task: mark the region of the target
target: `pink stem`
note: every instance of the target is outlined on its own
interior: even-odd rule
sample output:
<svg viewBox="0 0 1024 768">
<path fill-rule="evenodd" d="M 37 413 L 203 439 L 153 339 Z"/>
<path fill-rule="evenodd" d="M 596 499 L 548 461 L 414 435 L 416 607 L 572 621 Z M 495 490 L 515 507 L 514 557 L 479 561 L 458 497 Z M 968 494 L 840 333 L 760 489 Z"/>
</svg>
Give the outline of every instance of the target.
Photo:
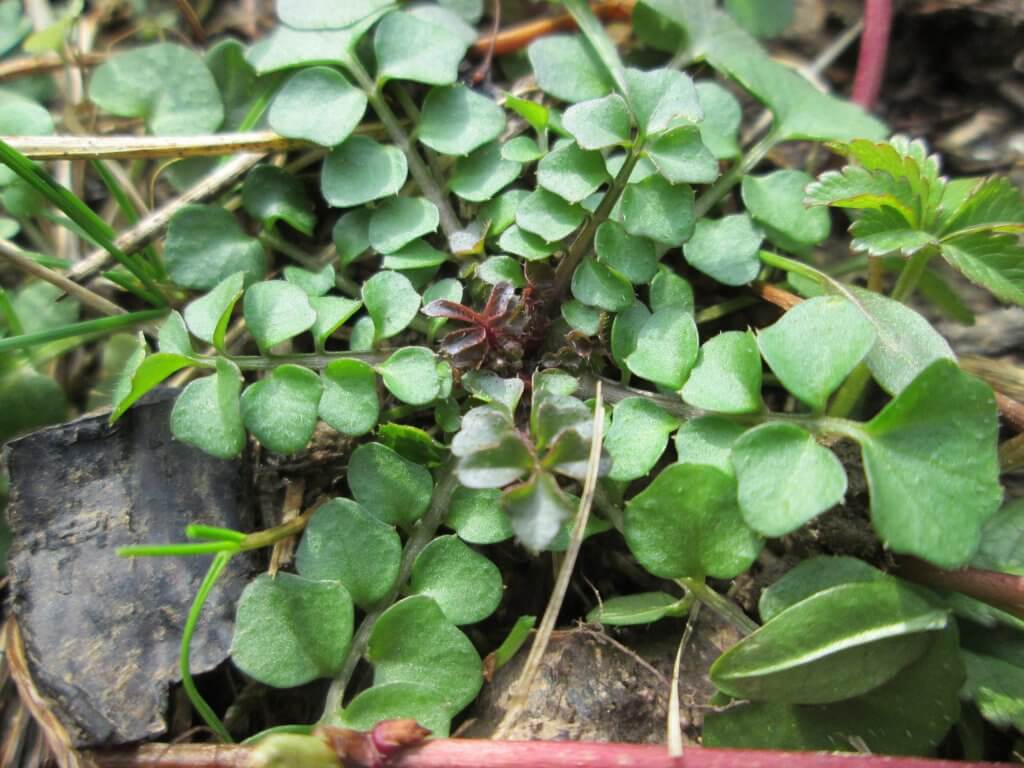
<svg viewBox="0 0 1024 768">
<path fill-rule="evenodd" d="M 879 95 L 884 74 L 892 20 L 892 0 L 866 0 L 864 24 L 852 97 L 853 101 L 868 110 L 873 109 Z"/>
<path fill-rule="evenodd" d="M 820 753 L 717 749 L 689 747 L 681 758 L 671 758 L 664 746 L 564 741 L 498 741 L 458 739 L 439 739 L 405 750 L 381 761 L 382 768 L 998 768 L 1012 768 L 1008 763 L 955 762 L 922 758 L 824 754 Z M 178 746 L 152 744 L 133 750 L 88 753 L 100 768 L 240 768 L 249 764 L 250 748 L 237 746 L 182 745 Z"/>
</svg>

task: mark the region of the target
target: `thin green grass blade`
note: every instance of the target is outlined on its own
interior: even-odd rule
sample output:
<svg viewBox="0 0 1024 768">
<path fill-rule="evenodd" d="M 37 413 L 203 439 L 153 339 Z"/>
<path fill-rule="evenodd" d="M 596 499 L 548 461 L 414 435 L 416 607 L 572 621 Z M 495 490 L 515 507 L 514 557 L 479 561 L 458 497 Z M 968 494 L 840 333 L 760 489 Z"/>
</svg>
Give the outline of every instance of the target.
<svg viewBox="0 0 1024 768">
<path fill-rule="evenodd" d="M 0 339 L 0 353 L 30 348 L 55 340 L 100 333 L 108 333 L 156 320 L 166 316 L 168 309 L 153 309 L 80 322 L 42 331 Z"/>
<path fill-rule="evenodd" d="M 80 199 L 58 183 L 42 168 L 0 139 L 0 162 L 6 165 L 22 179 L 68 216 L 81 230 L 108 252 L 113 258 L 134 273 L 150 294 L 149 300 L 159 297 L 158 307 L 167 305 L 159 289 L 149 276 L 139 269 L 137 264 L 115 244 L 113 230 Z"/>
</svg>

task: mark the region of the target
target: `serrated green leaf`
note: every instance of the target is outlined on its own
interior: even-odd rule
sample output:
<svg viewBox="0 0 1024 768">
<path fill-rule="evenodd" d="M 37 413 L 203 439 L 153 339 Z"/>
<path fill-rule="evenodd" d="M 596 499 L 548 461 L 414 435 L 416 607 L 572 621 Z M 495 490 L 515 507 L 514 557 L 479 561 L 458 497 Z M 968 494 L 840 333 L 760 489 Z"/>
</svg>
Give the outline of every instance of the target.
<svg viewBox="0 0 1024 768">
<path fill-rule="evenodd" d="M 193 335 L 223 351 L 225 334 L 234 308 L 244 289 L 245 272 L 237 272 L 226 277 L 205 295 L 190 302 L 184 309 L 184 319 Z"/>
<path fill-rule="evenodd" d="M 431 541 L 419 554 L 413 564 L 410 583 L 410 592 L 432 598 L 442 610 L 448 620 L 457 625 L 476 623 L 490 616 L 497 608 L 501 601 L 503 589 L 502 576 L 496 565 L 481 554 L 472 549 L 455 536 L 439 536 Z"/>
<path fill-rule="evenodd" d="M 756 222 L 764 228 L 769 239 L 781 248 L 788 250 L 799 250 L 822 243 L 830 235 L 831 221 L 828 212 L 820 208 L 807 208 L 804 204 L 805 190 L 813 181 L 813 177 L 801 171 L 784 169 L 760 176 L 750 175 L 744 177 L 742 183 L 742 195 L 745 206 Z"/>
<path fill-rule="evenodd" d="M 295 177 L 273 165 L 259 165 L 247 175 L 243 188 L 243 207 L 249 215 L 266 225 L 271 226 L 279 220 L 285 222 L 295 229 L 307 235 L 312 235 L 316 220 L 313 210 L 313 203 L 306 193 L 304 186 Z"/>
<path fill-rule="evenodd" d="M 630 140 L 630 114 L 626 103 L 619 94 L 610 94 L 604 97 L 580 102 L 568 108 L 563 115 L 563 122 L 567 131 L 575 138 L 578 145 L 586 150 L 596 150 L 625 143 Z"/>
<path fill-rule="evenodd" d="M 743 285 L 753 280 L 761 269 L 758 253 L 763 236 L 747 213 L 729 215 L 718 220 L 700 219 L 691 238 L 683 247 L 684 256 L 690 265 L 727 285 Z"/>
<path fill-rule="evenodd" d="M 437 399 L 441 393 L 441 384 L 437 371 L 437 358 L 431 350 L 423 347 L 405 347 L 395 352 L 383 363 L 376 367 L 386 387 L 396 398 L 410 405 L 424 405 Z"/>
<path fill-rule="evenodd" d="M 280 688 L 295 687 L 319 678 L 332 676 L 341 666 L 351 642 L 354 619 L 352 600 L 345 588 L 338 582 L 313 581 L 288 573 L 261 574 L 248 585 L 239 600 L 231 649 L 232 660 L 243 672 L 267 685 Z"/>
<path fill-rule="evenodd" d="M 397 194 L 404 184 L 407 176 L 407 162 L 404 154 L 396 147 L 382 145 L 369 138 L 361 136 L 351 136 L 343 143 L 333 149 L 324 162 L 321 174 L 321 191 L 328 204 L 335 207 L 352 207 L 381 198 Z"/>
<path fill-rule="evenodd" d="M 390 448 L 379 443 L 365 443 L 353 450 L 348 467 L 347 480 L 355 500 L 379 520 L 392 525 L 411 526 L 427 510 L 433 489 L 433 479 L 427 469 L 406 459 Z"/>
<path fill-rule="evenodd" d="M 241 416 L 246 427 L 268 450 L 282 454 L 292 454 L 305 448 L 312 436 L 318 417 L 318 407 L 322 392 L 322 385 L 319 377 L 307 368 L 295 365 L 283 365 L 274 369 L 270 375 L 250 385 L 241 396 Z"/>
<path fill-rule="evenodd" d="M 789 533 L 843 500 L 847 486 L 846 473 L 838 458 L 830 451 L 817 443 L 811 435 L 796 425 L 785 423 L 767 423 L 750 430 L 737 440 L 732 449 L 732 461 L 737 479 L 739 504 L 745 522 L 756 531 L 767 537 L 778 537 Z"/>
<path fill-rule="evenodd" d="M 616 404 L 613 412 L 611 426 L 607 432 L 604 444 L 613 461 L 611 470 L 608 476 L 612 481 L 631 481 L 647 475 L 660 459 L 668 443 L 669 435 L 679 427 L 679 419 L 644 397 L 629 397 Z"/>
<path fill-rule="evenodd" d="M 663 592 L 649 592 L 615 597 L 604 601 L 588 613 L 586 619 L 588 623 L 596 623 L 611 626 L 632 626 L 652 623 L 669 616 L 674 617 L 685 615 L 686 609 L 682 600 Z"/>
<path fill-rule="evenodd" d="M 675 442 L 678 463 L 708 465 L 721 470 L 727 474 L 734 476 L 734 470 L 731 459 L 733 445 L 745 431 L 745 427 L 720 416 L 702 416 L 686 422 L 677 432 Z"/>
<path fill-rule="evenodd" d="M 489 98 L 460 84 L 432 89 L 425 99 L 416 137 L 424 144 L 438 152 L 449 155 L 466 155 L 481 146 L 496 139 L 505 129 L 506 119 L 503 110 Z"/>
<path fill-rule="evenodd" d="M 358 360 L 339 359 L 331 362 L 321 373 L 323 391 L 319 404 L 319 417 L 331 427 L 346 435 L 358 436 L 368 433 L 378 422 L 380 406 L 376 383 L 376 376 L 370 365 Z"/>
<path fill-rule="evenodd" d="M 308 522 L 296 553 L 296 567 L 300 575 L 311 580 L 340 582 L 346 589 L 357 606 L 365 610 L 384 597 L 398 578 L 401 555 L 401 541 L 395 529 L 372 516 L 357 503 L 347 499 L 335 498 L 320 506 Z"/>
<path fill-rule="evenodd" d="M 456 82 L 458 75 L 458 67 L 468 47 L 468 43 L 450 34 L 444 28 L 406 12 L 389 13 L 377 26 L 374 37 L 374 51 L 377 64 L 377 81 L 392 79 L 408 80 L 433 85 L 449 85 Z"/>
<path fill-rule="evenodd" d="M 704 116 L 699 125 L 702 142 L 716 159 L 732 159 L 741 155 L 738 140 L 738 132 L 742 117 L 742 111 L 739 103 L 729 91 L 714 82 L 704 81 L 695 84 L 699 100 Z"/>
<path fill-rule="evenodd" d="M 938 245 L 938 239 L 930 233 L 908 227 L 901 214 L 892 208 L 886 207 L 879 210 L 864 210 L 848 231 L 853 237 L 850 244 L 854 251 L 866 253 L 873 256 L 882 256 L 894 253 L 909 256 L 926 247 Z"/>
<path fill-rule="evenodd" d="M 933 639 L 929 634 L 946 626 L 948 614 L 896 580 L 845 584 L 822 591 L 786 610 L 724 653 L 711 667 L 710 677 L 720 690 L 737 698 L 799 704 L 825 704 L 861 695 L 887 682 L 925 652 Z"/>
<path fill-rule="evenodd" d="M 389 254 L 397 251 L 416 239 L 436 231 L 439 223 L 439 213 L 437 207 L 425 198 L 396 196 L 389 199 L 375 210 L 370 220 L 368 232 L 371 246 L 380 253 Z"/>
<path fill-rule="evenodd" d="M 218 358 L 215 374 L 189 382 L 175 402 L 170 418 L 171 430 L 176 439 L 195 446 L 209 454 L 219 458 L 233 458 L 239 455 L 244 447 L 246 438 L 240 410 L 239 395 L 243 381 L 241 373 L 235 364 L 223 358 Z"/>
<path fill-rule="evenodd" d="M 746 570 L 761 552 L 763 541 L 743 523 L 736 500 L 736 482 L 730 475 L 709 465 L 677 464 L 664 469 L 647 488 L 628 502 L 625 509 L 624 532 L 628 546 L 642 566 L 651 573 L 662 578 L 702 577 L 731 578 Z"/>
<path fill-rule="evenodd" d="M 485 545 L 497 543 L 512 538 L 514 534 L 509 518 L 502 506 L 501 493 L 498 489 L 471 489 L 460 485 L 452 496 L 446 520 L 446 525 L 456 531 L 459 537 L 468 543 Z"/>
<path fill-rule="evenodd" d="M 398 272 L 386 271 L 375 274 L 362 285 L 362 300 L 374 323 L 377 339 L 390 338 L 405 329 L 418 314 L 421 303 L 421 297 L 415 290 L 408 278 Z"/>
<path fill-rule="evenodd" d="M 119 116 L 144 118 L 150 131 L 157 135 L 184 135 L 215 132 L 224 119 L 223 103 L 216 82 L 203 60 L 195 53 L 182 45 L 163 42 L 117 53 L 93 71 L 89 84 L 89 98 L 102 109 Z"/>
<path fill-rule="evenodd" d="M 679 305 L 669 305 L 654 312 L 644 323 L 637 334 L 635 348 L 624 360 L 632 373 L 654 383 L 672 390 L 680 390 L 697 359 L 699 345 L 697 329 L 693 318 Z"/>
<path fill-rule="evenodd" d="M 730 331 L 720 334 L 704 343 L 699 352 L 696 363 L 682 390 L 682 397 L 689 404 L 695 407 L 725 413 L 754 413 L 764 408 L 761 397 L 762 367 L 760 355 L 755 337 L 749 332 Z"/>
<path fill-rule="evenodd" d="M 467 637 L 446 619 L 438 605 L 430 598 L 423 595 L 413 595 L 393 604 L 378 620 L 371 635 L 366 656 L 374 668 L 374 686 L 400 682 L 422 685 L 436 691 L 447 708 L 448 713 L 453 715 L 466 706 L 475 698 L 482 684 L 482 663 L 473 645 Z M 416 638 L 416 642 L 410 643 L 409 638 Z"/>
<path fill-rule="evenodd" d="M 863 434 L 856 437 L 861 443 L 871 499 L 872 520 L 881 539 L 894 551 L 914 555 L 947 569 L 965 565 L 977 548 L 984 523 L 997 511 L 1002 498 L 996 449 L 998 426 L 994 397 L 989 386 L 960 370 L 953 361 L 941 360 L 931 364 L 863 428 Z"/>
<path fill-rule="evenodd" d="M 260 279 L 266 273 L 266 256 L 259 241 L 245 234 L 239 226 L 234 216 L 223 208 L 203 205 L 187 205 L 171 217 L 166 240 L 164 258 L 169 277 L 180 287 L 208 290 L 236 272 L 243 271 L 247 283 Z"/>
<path fill-rule="evenodd" d="M 1024 225 L 1024 201 L 1018 188 L 1007 177 L 989 177 L 973 184 L 969 192 L 960 203 L 949 210 L 941 223 L 941 233 L 945 235 L 965 229 L 977 227 L 996 227 L 1009 224 Z M 1020 231 L 1020 227 L 1013 227 L 1010 231 Z M 943 196 L 943 208 L 948 203 Z"/>
<path fill-rule="evenodd" d="M 695 220 L 694 209 L 694 194 L 692 188 L 687 184 L 673 185 L 661 176 L 652 176 L 637 183 L 627 185 L 621 199 L 622 223 L 628 234 L 648 238 L 672 246 L 680 245 L 690 238 L 694 231 Z"/>
<path fill-rule="evenodd" d="M 271 128 L 285 137 L 307 140 L 325 147 L 334 147 L 345 141 L 362 120 L 367 104 L 366 93 L 350 84 L 338 71 L 327 67 L 318 66 L 305 68 L 293 75 L 277 93 L 268 113 L 268 121 Z"/>
<path fill-rule="evenodd" d="M 564 521 L 574 513 L 575 509 L 552 475 L 546 472 L 537 472 L 525 482 L 506 491 L 502 497 L 502 503 L 518 540 L 530 551 L 538 552 L 546 548 L 558 534 Z"/>
<path fill-rule="evenodd" d="M 581 149 L 576 143 L 567 143 L 549 153 L 540 160 L 537 169 L 537 181 L 539 185 L 570 203 L 579 203 L 596 191 L 608 178 L 604 162 L 600 153 Z"/>
<path fill-rule="evenodd" d="M 273 347 L 311 328 L 318 318 L 310 303 L 306 291 L 281 279 L 255 283 L 246 290 L 243 300 L 243 311 L 247 328 L 264 354 Z"/>
<path fill-rule="evenodd" d="M 998 234 L 977 233 L 953 237 L 942 242 L 941 255 L 971 281 L 984 287 L 1002 301 L 1024 305 L 1024 249 L 1018 236 L 1013 234 Z"/>
<path fill-rule="evenodd" d="M 541 38 L 531 43 L 527 51 L 538 85 L 543 91 L 560 100 L 574 103 L 599 98 L 612 91 L 612 81 L 593 49 L 579 36 L 554 35 Z"/>
<path fill-rule="evenodd" d="M 522 167 L 521 163 L 503 158 L 501 145 L 497 143 L 490 143 L 476 150 L 468 156 L 457 161 L 449 186 L 456 195 L 471 202 L 481 202 L 489 200 L 519 176 Z"/>
<path fill-rule="evenodd" d="M 828 398 L 876 343 L 877 335 L 872 325 L 852 303 L 844 298 L 835 296 L 810 298 L 790 310 L 778 322 L 758 333 L 758 344 L 766 361 L 786 389 L 812 408 L 819 410 L 824 408 Z"/>
</svg>

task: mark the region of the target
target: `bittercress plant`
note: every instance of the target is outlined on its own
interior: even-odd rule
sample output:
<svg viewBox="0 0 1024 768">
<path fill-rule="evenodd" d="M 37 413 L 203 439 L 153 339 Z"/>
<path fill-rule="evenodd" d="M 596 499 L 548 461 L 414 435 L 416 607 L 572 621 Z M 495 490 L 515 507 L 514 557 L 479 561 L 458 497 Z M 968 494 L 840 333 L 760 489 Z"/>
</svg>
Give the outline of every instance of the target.
<svg viewBox="0 0 1024 768">
<path fill-rule="evenodd" d="M 654 68 L 623 60 L 583 0 L 563 0 L 581 31 L 538 38 L 526 52 L 538 90 L 498 94 L 472 87 L 463 63 L 480 14 L 474 3 L 278 2 L 279 25 L 255 45 L 215 48 L 206 60 L 172 42 L 115 53 L 90 78 L 89 97 L 102 112 L 141 119 L 154 135 L 262 126 L 319 153 L 299 171 L 263 162 L 248 172 L 235 201 L 185 206 L 172 217 L 158 264 L 119 257 L 121 282 L 166 311 L 154 351 L 142 337 L 114 389 L 111 421 L 172 376 L 182 387 L 170 415 L 173 436 L 217 458 L 240 457 L 254 441 L 272 454 L 301 455 L 321 429 L 344 435 L 345 470 L 337 495 L 278 528 L 128 554 L 219 553 L 218 570 L 232 555 L 301 533 L 293 571 L 256 576 L 239 600 L 231 658 L 248 677 L 278 688 L 332 679 L 321 721 L 366 730 L 382 719 L 412 717 L 443 736 L 483 685 L 481 652 L 465 629 L 497 612 L 505 589 L 491 548 L 513 539 L 532 555 L 566 550 L 587 476 L 600 480 L 586 535 L 611 548 L 615 535 L 663 588 L 606 598 L 587 619 L 613 626 L 682 618 L 698 599 L 749 633 L 710 668 L 718 693 L 703 726 L 707 745 L 930 754 L 958 720 L 961 695 L 997 726 L 1024 723 L 1024 625 L 996 607 L 919 588 L 883 571 L 892 552 L 948 569 L 971 565 L 1020 574 L 1020 552 L 1000 543 L 1024 530 L 1020 503 L 1002 508 L 996 399 L 990 386 L 961 369 L 944 338 L 907 303 L 939 258 L 1002 301 L 1024 305 L 1024 201 L 1005 178 L 947 180 L 923 143 L 896 136 L 857 106 L 825 93 L 767 55 L 747 30 L 765 26 L 750 4 L 694 1 L 638 0 L 632 18 L 638 41 L 669 62 Z M 843 506 L 863 470 L 870 527 L 886 555 L 873 562 L 844 557 L 808 559 L 763 591 L 759 627 L 704 582 L 741 577 L 768 548 Z M 822 272 L 808 257 L 834 233 L 828 206 L 852 212 L 850 249 L 889 264 L 898 275 L 888 295 Z M 763 159 L 777 144 L 794 141 L 820 142 L 849 163 L 815 178 L 801 168 L 771 168 Z M 751 284 L 786 290 L 793 306 L 776 317 L 736 314 L 752 303 Z M 740 141 L 741 103 L 752 98 L 771 112 L 771 126 L 752 147 Z M 601 449 L 592 455 L 598 390 L 607 415 Z M 352 675 L 361 659 L 373 666 L 372 684 L 359 691 Z M 0 374 L 0 386 L 25 390 L 24 367 Z M 198 710 L 219 735 L 227 731 L 192 688 Z M 8 147 L 0 160 L 29 177 Z"/>
</svg>

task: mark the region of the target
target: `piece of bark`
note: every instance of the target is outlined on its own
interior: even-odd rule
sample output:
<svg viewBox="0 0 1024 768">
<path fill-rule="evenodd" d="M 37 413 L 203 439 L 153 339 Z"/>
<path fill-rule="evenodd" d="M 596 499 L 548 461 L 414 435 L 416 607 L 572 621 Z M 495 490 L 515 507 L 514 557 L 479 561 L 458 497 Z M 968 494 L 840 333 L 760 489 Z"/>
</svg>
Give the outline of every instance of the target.
<svg viewBox="0 0 1024 768">
<path fill-rule="evenodd" d="M 6 460 L 12 480 L 8 514 L 13 536 L 9 559 L 11 609 L 20 624 L 32 678 L 67 728 L 75 747 L 120 745 L 164 734 L 169 685 L 179 680 L 178 657 L 181 635 L 190 605 L 209 565 L 211 557 L 120 558 L 115 553 L 119 546 L 181 542 L 187 524 L 198 523 L 248 530 L 243 462 L 216 459 L 173 439 L 168 425 L 174 394 L 164 392 L 131 409 L 114 427 L 107 424 L 107 414 L 89 416 L 28 435 L 7 445 Z M 192 644 L 192 674 L 213 670 L 227 658 L 235 604 L 249 573 L 248 559 L 236 557 L 209 598 Z"/>
</svg>

